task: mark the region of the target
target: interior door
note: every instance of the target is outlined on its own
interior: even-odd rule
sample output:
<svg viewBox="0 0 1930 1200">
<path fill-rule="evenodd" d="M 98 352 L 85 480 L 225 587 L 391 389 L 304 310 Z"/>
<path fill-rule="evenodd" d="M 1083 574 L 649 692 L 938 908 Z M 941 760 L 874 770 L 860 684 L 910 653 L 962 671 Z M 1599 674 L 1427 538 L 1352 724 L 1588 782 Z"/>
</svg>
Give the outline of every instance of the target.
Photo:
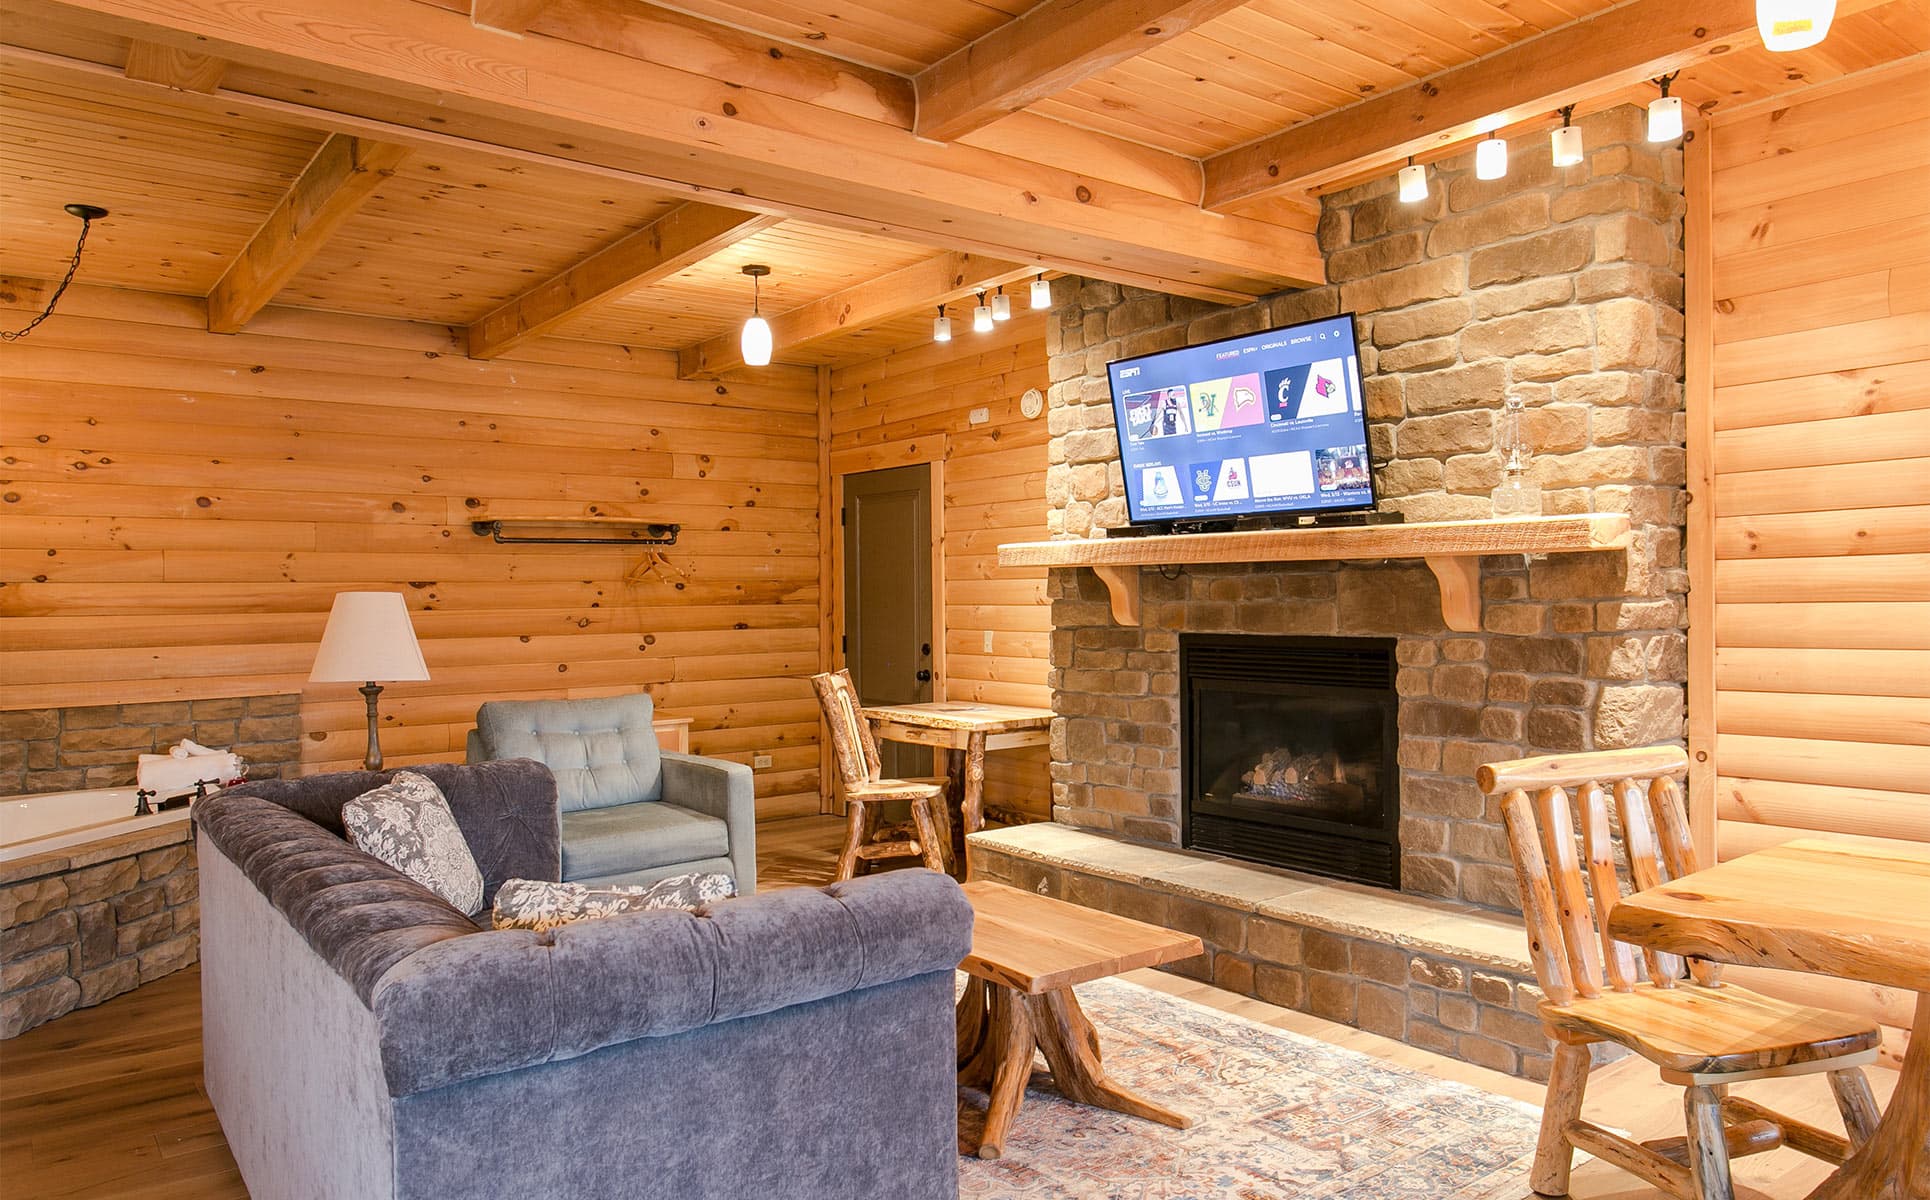
<svg viewBox="0 0 1930 1200">
<path fill-rule="evenodd" d="M 846 663 L 864 705 L 923 702 L 933 699 L 932 616 L 931 474 L 926 464 L 844 475 L 844 647 Z M 928 770 L 929 750 L 886 741 L 879 746 L 887 777 L 920 776 Z"/>
</svg>

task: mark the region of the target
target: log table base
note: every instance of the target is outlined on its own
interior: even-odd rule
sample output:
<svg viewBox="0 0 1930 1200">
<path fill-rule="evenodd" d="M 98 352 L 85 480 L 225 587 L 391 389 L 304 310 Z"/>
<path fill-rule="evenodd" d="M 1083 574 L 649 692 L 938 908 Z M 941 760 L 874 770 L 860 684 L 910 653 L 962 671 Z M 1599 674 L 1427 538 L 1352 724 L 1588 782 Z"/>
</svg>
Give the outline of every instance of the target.
<svg viewBox="0 0 1930 1200">
<path fill-rule="evenodd" d="M 1833 1175 L 1810 1194 L 1808 1200 L 1930 1200 L 1930 993 L 1919 993 L 1911 1036 L 1898 1082 L 1874 1136 Z"/>
<path fill-rule="evenodd" d="M 1192 1119 L 1140 1096 L 1109 1078 L 1104 1072 L 1097 1033 L 1083 1013 L 1070 986 L 1031 996 L 972 977 L 958 1003 L 959 1083 L 988 1090 L 990 1097 L 983 1132 L 976 1146 L 961 1142 L 961 1151 L 986 1159 L 999 1158 L 1035 1066 L 1035 1050 L 1044 1054 L 1056 1087 L 1067 1099 L 1183 1129 L 1192 1127 Z"/>
</svg>

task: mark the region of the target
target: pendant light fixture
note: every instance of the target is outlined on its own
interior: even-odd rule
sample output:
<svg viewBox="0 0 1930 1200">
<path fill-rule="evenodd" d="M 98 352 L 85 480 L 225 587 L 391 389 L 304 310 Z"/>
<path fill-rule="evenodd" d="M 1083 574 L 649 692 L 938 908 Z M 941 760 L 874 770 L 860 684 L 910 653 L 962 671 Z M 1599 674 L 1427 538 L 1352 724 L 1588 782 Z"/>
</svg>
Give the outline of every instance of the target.
<svg viewBox="0 0 1930 1200">
<path fill-rule="evenodd" d="M 1582 131 L 1571 124 L 1575 105 L 1571 104 L 1559 109 L 1563 122 L 1562 126 L 1551 131 L 1551 153 L 1553 165 L 1560 167 L 1578 165 L 1584 160 L 1584 149 Z"/>
<path fill-rule="evenodd" d="M 770 363 L 773 350 L 773 336 L 769 323 L 760 315 L 758 280 L 772 272 L 769 266 L 758 264 L 742 266 L 742 273 L 751 277 L 753 282 L 753 312 L 743 326 L 740 342 L 741 353 L 745 363 L 751 366 L 764 366 Z"/>
<path fill-rule="evenodd" d="M 1647 105 L 1647 140 L 1651 142 L 1671 141 L 1682 137 L 1684 129 L 1681 98 L 1669 95 L 1670 85 L 1677 76 L 1677 72 L 1664 75 L 1654 80 L 1661 90 L 1661 95 Z"/>
<path fill-rule="evenodd" d="M 64 211 L 83 222 L 65 275 L 53 292 L 44 309 L 19 330 L 0 331 L 0 340 L 11 342 L 23 338 L 50 317 L 77 273 L 91 224 L 110 215 L 105 208 L 82 203 L 69 203 L 64 206 Z"/>
<path fill-rule="evenodd" d="M 1836 7 L 1835 0 L 1756 0 L 1757 25 L 1765 48 L 1773 52 L 1785 52 L 1801 50 L 1818 44 L 1826 37 L 1831 25 Z"/>
<path fill-rule="evenodd" d="M 1476 148 L 1475 167 L 1476 178 L 1483 180 L 1495 180 L 1503 177 L 1507 174 L 1508 152 L 1506 141 L 1498 136 L 1492 135 L 1478 143 Z"/>
<path fill-rule="evenodd" d="M 1033 310 L 1049 309 L 1051 305 L 1050 285 L 1042 273 L 1030 283 L 1030 305 Z"/>
<path fill-rule="evenodd" d="M 1399 189 L 1398 197 L 1401 202 L 1412 203 L 1426 199 L 1429 190 L 1428 185 L 1426 167 L 1415 163 L 1410 155 L 1406 166 L 1402 167 L 1398 175 Z"/>
<path fill-rule="evenodd" d="M 952 321 L 946 313 L 946 305 L 940 303 L 937 307 L 937 315 L 934 320 L 933 327 L 933 341 L 941 343 L 950 342 L 952 338 Z"/>
<path fill-rule="evenodd" d="M 1005 292 L 1002 284 L 991 300 L 991 314 L 994 321 L 1001 322 L 1009 320 L 1011 316 L 1011 301 Z"/>
<path fill-rule="evenodd" d="M 977 295 L 978 303 L 974 309 L 972 327 L 975 333 L 986 333 L 991 331 L 994 323 L 992 310 L 987 301 L 986 292 L 980 291 Z"/>
</svg>

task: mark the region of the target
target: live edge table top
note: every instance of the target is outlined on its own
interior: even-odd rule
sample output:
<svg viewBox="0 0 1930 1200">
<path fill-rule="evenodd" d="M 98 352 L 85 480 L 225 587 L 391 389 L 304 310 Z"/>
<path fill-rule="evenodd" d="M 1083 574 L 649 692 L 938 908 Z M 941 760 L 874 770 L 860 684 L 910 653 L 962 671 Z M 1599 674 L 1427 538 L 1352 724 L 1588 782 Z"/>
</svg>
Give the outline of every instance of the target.
<svg viewBox="0 0 1930 1200">
<path fill-rule="evenodd" d="M 987 881 L 973 881 L 963 886 L 976 914 L 972 950 L 960 967 L 969 974 L 1028 995 L 1036 995 L 1132 970 L 1191 957 L 1204 951 L 1197 937 Z"/>
<path fill-rule="evenodd" d="M 992 734 L 1046 730 L 1055 714 L 1049 709 L 971 702 L 942 701 L 938 702 L 898 705 L 867 705 L 864 711 L 867 718 L 877 722 L 965 733 Z"/>
<path fill-rule="evenodd" d="M 1807 971 L 1930 993 L 1930 848 L 1850 839 L 1799 839 L 1733 859 L 1621 900 L 1611 912 L 1610 927 L 1616 937 L 1658 949 L 1739 963 Z"/>
</svg>

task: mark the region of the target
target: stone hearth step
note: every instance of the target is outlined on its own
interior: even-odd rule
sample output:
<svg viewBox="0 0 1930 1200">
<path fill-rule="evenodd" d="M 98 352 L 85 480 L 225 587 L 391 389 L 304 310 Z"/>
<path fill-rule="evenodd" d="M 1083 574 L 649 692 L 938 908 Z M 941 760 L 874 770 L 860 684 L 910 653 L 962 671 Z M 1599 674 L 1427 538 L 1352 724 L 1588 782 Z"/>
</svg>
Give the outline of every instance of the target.
<svg viewBox="0 0 1930 1200">
<path fill-rule="evenodd" d="M 972 875 L 1199 935 L 1208 953 L 1166 968 L 1218 986 L 1512 1074 L 1545 1080 L 1551 1059 L 1534 1007 L 1540 999 L 1521 918 L 1444 900 L 1345 883 L 1206 854 L 1137 842 L 1059 824 L 1045 823 L 976 832 L 967 839 Z"/>
</svg>

